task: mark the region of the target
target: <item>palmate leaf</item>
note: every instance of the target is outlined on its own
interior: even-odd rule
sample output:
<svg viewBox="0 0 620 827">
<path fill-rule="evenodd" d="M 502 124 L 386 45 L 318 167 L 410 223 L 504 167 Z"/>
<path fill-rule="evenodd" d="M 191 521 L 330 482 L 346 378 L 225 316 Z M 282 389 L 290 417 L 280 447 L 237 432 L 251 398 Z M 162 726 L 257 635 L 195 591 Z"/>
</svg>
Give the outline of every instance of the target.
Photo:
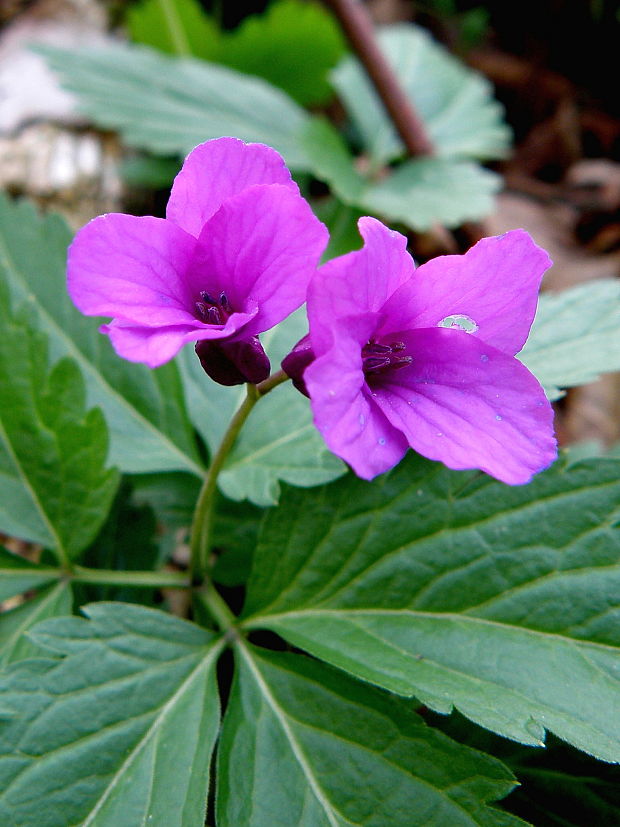
<svg viewBox="0 0 620 827">
<path fill-rule="evenodd" d="M 89 619 L 60 618 L 45 622 L 32 634 L 36 644 L 65 657 L 21 661 L 6 669 L 1 680 L 3 703 L 16 714 L 0 723 L 0 824 L 35 824 L 39 827 L 65 827 L 69 824 L 111 826 L 149 824 L 171 827 L 199 827 L 204 823 L 210 755 L 218 728 L 219 707 L 214 668 L 222 643 L 213 633 L 159 611 L 120 603 L 96 603 L 84 609 Z"/>
<path fill-rule="evenodd" d="M 423 29 L 411 24 L 400 24 L 379 29 L 378 39 L 384 53 L 423 121 L 439 157 L 481 160 L 504 157 L 510 145 L 511 133 L 503 118 L 503 108 L 493 97 L 492 85 L 484 76 L 466 67 L 432 39 Z M 333 82 L 361 137 L 364 146 L 375 163 L 384 164 L 404 155 L 404 148 L 373 87 L 356 59 L 347 56 L 332 73 Z"/>
<path fill-rule="evenodd" d="M 129 145 L 161 154 L 185 154 L 205 140 L 226 135 L 268 144 L 280 152 L 291 167 L 300 170 L 308 169 L 308 161 L 301 145 L 299 135 L 310 116 L 283 92 L 261 79 L 241 74 L 228 68 L 190 58 L 173 58 L 146 47 L 119 44 L 85 51 L 39 47 L 53 69 L 58 72 L 65 87 L 78 96 L 80 109 L 98 125 L 119 130 Z"/>
<path fill-rule="evenodd" d="M 28 630 L 34 625 L 48 618 L 67 615 L 71 615 L 73 602 L 71 587 L 66 581 L 62 581 L 41 591 L 39 594 L 16 607 L 0 614 L 0 666 L 8 663 L 41 654 L 41 649 L 34 644 L 27 636 Z"/>
<path fill-rule="evenodd" d="M 84 317 L 73 306 L 66 292 L 65 275 L 66 248 L 71 240 L 70 230 L 59 216 L 40 217 L 28 202 L 12 203 L 0 194 L 0 276 L 8 285 L 16 304 L 27 302 L 31 321 L 48 335 L 50 351 L 53 359 L 63 356 L 73 357 L 86 381 L 87 405 L 101 407 L 110 431 L 110 462 L 129 472 L 148 472 L 166 470 L 185 470 L 200 475 L 202 470 L 185 410 L 177 368 L 173 363 L 153 371 L 121 359 L 115 354 L 106 337 L 98 333 L 100 320 Z"/>
<path fill-rule="evenodd" d="M 411 455 L 392 472 L 369 484 L 351 477 L 308 494 L 288 489 L 280 507 L 267 513 L 256 553 L 245 615 L 245 628 L 268 628 L 326 661 L 402 695 L 413 694 L 436 711 L 448 712 L 453 706 L 477 723 L 526 744 L 542 744 L 545 728 L 584 750 L 608 761 L 620 761 L 620 721 L 615 713 L 620 703 L 620 533 L 620 461 L 595 460 L 565 467 L 561 462 L 524 487 L 507 487 L 478 473 L 458 473 Z"/>
<path fill-rule="evenodd" d="M 61 359 L 50 371 L 45 337 L 34 333 L 28 324 L 11 316 L 6 298 L 0 297 L 0 463 L 2 486 L 2 506 L 0 510 L 0 531 L 42 544 L 52 550 L 60 562 L 66 563 L 80 553 L 93 538 L 107 515 L 118 484 L 118 473 L 105 467 L 107 451 L 107 428 L 101 412 L 96 408 L 86 412 L 84 384 L 77 366 L 69 359 Z"/>
<path fill-rule="evenodd" d="M 344 464 L 329 452 L 313 424 L 308 400 L 292 387 L 290 382 L 276 388 L 256 405 L 226 461 L 218 480 L 219 487 L 226 496 L 234 500 L 248 499 L 257 505 L 265 506 L 277 503 L 280 493 L 280 480 L 304 487 L 322 484 L 344 474 Z M 192 350 L 187 347 L 178 357 L 190 414 L 195 426 L 212 452 L 216 450 L 233 415 L 245 396 L 245 387 L 227 387 L 214 383 L 205 374 Z M 279 325 L 261 336 L 261 341 L 270 357 L 273 371 L 277 369 L 281 360 L 307 331 L 307 322 L 304 310 L 299 310 Z"/>
<path fill-rule="evenodd" d="M 514 827 L 524 822 L 490 806 L 489 802 L 507 795 L 515 782 L 498 760 L 463 746 L 426 726 L 411 709 L 410 703 L 383 694 L 319 663 L 297 655 L 269 652 L 239 643 L 238 672 L 226 714 L 219 748 L 217 800 L 218 827 L 291 827 L 345 827 L 426 826 L 504 825 Z"/>
<path fill-rule="evenodd" d="M 601 373 L 620 369 L 620 285 L 616 279 L 606 279 L 583 284 L 555 294 L 542 294 L 531 332 L 519 358 L 537 377 L 551 399 L 556 399 L 562 395 L 561 389 L 584 384 L 594 380 Z"/>
</svg>

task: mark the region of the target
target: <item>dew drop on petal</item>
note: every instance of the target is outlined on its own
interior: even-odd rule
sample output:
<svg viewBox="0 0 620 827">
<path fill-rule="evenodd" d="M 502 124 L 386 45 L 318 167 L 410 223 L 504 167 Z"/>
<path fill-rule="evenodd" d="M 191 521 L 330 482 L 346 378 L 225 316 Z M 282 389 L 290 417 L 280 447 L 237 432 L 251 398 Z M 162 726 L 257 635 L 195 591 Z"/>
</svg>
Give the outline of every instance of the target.
<svg viewBox="0 0 620 827">
<path fill-rule="evenodd" d="M 485 363 L 489 361 L 489 356 L 485 354 L 482 354 L 480 357 L 481 362 L 485 362 Z"/>
<path fill-rule="evenodd" d="M 378 439 L 378 444 L 383 446 L 384 445 L 386 444 L 386 439 L 382 437 Z"/>
<path fill-rule="evenodd" d="M 360 425 L 363 426 L 365 423 L 365 418 L 363 414 L 360 414 L 358 420 Z"/>
<path fill-rule="evenodd" d="M 328 393 L 329 396 L 331 397 L 335 396 L 335 391 L 333 390 L 329 390 Z"/>
<path fill-rule="evenodd" d="M 451 329 L 460 330 L 466 333 L 471 334 L 475 333 L 479 328 L 477 323 L 467 315 L 459 314 L 455 314 L 446 317 L 436 324 L 439 327 Z"/>
<path fill-rule="evenodd" d="M 441 437 L 443 436 L 443 432 L 437 432 L 436 435 L 437 437 Z"/>
<path fill-rule="evenodd" d="M 498 421 L 502 421 L 503 417 L 501 415 L 497 414 L 496 413 L 495 418 Z"/>
</svg>

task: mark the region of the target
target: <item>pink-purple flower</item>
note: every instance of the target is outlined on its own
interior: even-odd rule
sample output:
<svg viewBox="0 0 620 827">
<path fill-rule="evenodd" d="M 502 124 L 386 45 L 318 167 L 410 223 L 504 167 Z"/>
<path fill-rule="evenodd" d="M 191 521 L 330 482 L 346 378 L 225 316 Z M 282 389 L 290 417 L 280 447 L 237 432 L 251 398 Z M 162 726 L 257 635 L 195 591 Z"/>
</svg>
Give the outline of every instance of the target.
<svg viewBox="0 0 620 827">
<path fill-rule="evenodd" d="M 207 373 L 224 384 L 261 381 L 269 374 L 269 362 L 256 336 L 275 325 L 304 303 L 307 287 L 327 242 L 327 232 L 304 200 L 279 154 L 265 145 L 244 143 L 232 137 L 204 142 L 190 153 L 174 182 L 165 219 L 108 213 L 93 220 L 78 233 L 68 253 L 68 289 L 74 303 L 84 314 L 114 318 L 102 328 L 121 357 L 156 367 L 171 359 L 187 342 L 197 342 L 196 350 Z"/>
<path fill-rule="evenodd" d="M 351 465 L 356 474 L 368 480 L 396 465 L 409 447 L 454 469 L 478 468 L 509 484 L 524 484 L 556 458 L 552 409 L 538 381 L 515 356 L 526 340 L 535 312 L 540 281 L 551 261 L 523 229 L 499 237 L 482 239 L 463 256 L 441 256 L 417 268 L 406 250 L 406 238 L 367 216 L 358 225 L 365 244 L 363 249 L 335 259 L 320 267 L 308 291 L 309 336 L 284 363 L 285 370 L 299 379 L 300 369 L 310 399 L 315 423 L 331 450 Z"/>
</svg>

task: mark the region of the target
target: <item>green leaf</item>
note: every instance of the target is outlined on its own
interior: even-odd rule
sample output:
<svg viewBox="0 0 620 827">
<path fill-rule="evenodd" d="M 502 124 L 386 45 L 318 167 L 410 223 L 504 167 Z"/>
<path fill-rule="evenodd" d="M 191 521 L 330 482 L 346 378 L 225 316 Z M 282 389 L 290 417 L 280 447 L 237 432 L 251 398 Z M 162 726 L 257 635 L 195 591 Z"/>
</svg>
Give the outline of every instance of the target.
<svg viewBox="0 0 620 827">
<path fill-rule="evenodd" d="M 229 498 L 235 500 L 248 499 L 259 507 L 277 503 L 280 493 L 280 480 L 304 487 L 318 485 L 344 474 L 344 464 L 330 453 L 313 425 L 308 400 L 287 383 L 278 387 L 257 403 L 227 459 L 218 480 L 220 490 Z M 212 382 L 204 373 L 194 353 L 185 348 L 178 359 L 184 383 L 190 416 L 212 453 L 216 450 L 235 410 L 239 407 L 245 395 L 244 387 L 229 388 Z M 261 336 L 261 340 L 270 357 L 273 370 L 277 369 L 281 360 L 307 331 L 305 311 L 301 309 L 276 327 Z"/>
<path fill-rule="evenodd" d="M 101 407 L 110 431 L 110 462 L 127 471 L 188 470 L 200 475 L 202 470 L 185 410 L 177 368 L 172 363 L 154 371 L 118 358 L 106 338 L 97 332 L 101 320 L 83 317 L 73 306 L 66 292 L 65 279 L 66 248 L 71 239 L 70 230 L 59 216 L 40 217 L 29 202 L 12 203 L 0 194 L 0 276 L 7 283 L 16 303 L 26 302 L 32 319 L 48 336 L 52 359 L 70 355 L 79 366 L 86 382 L 87 405 Z"/>
<path fill-rule="evenodd" d="M 345 43 L 339 28 L 331 14 L 318 4 L 301 0 L 282 0 L 271 4 L 264 13 L 246 18 L 238 28 L 229 33 L 224 33 L 221 51 L 215 60 L 245 73 L 259 76 L 282 89 L 301 105 L 315 105 L 327 102 L 334 95 L 326 76 L 345 52 Z"/>
<path fill-rule="evenodd" d="M 218 51 L 220 31 L 216 23 L 206 15 L 198 0 L 146 0 L 127 9 L 125 21 L 132 40 L 172 54 L 184 56 L 192 55 L 206 59 L 213 59 Z"/>
<path fill-rule="evenodd" d="M 210 755 L 217 732 L 219 708 L 215 678 L 215 661 L 223 643 L 215 635 L 194 625 L 157 611 L 127 604 L 101 603 L 86 607 L 88 619 L 64 618 L 47 621 L 31 633 L 36 644 L 65 657 L 22 661 L 7 669 L 2 680 L 3 703 L 19 713 L 0 724 L 0 822 L 4 824 L 31 824 L 40 827 L 65 827 L 68 823 L 101 827 L 146 824 L 170 827 L 197 827 L 204 823 Z"/>
<path fill-rule="evenodd" d="M 4 601 L 11 597 L 33 589 L 47 585 L 58 579 L 59 571 L 52 568 L 39 566 L 19 555 L 12 553 L 0 546 L 0 602 Z M 0 524 L 6 524 L 8 520 L 6 508 L 2 508 L 3 502 L 7 505 L 13 500 L 12 495 L 7 493 L 8 479 L 3 476 L 0 479 L 2 494 L 0 498 Z M 16 522 L 21 527 L 26 523 Z"/>
<path fill-rule="evenodd" d="M 430 713 L 426 722 L 438 727 L 451 738 L 479 750 L 493 754 L 504 762 L 519 777 L 520 785 L 501 803 L 505 808 L 539 827 L 581 827 L 588 825 L 615 827 L 620 821 L 620 766 L 603 763 L 550 736 L 544 750 L 522 746 L 498 737 L 477 727 L 458 715 L 440 716 Z"/>
<path fill-rule="evenodd" d="M 0 665 L 5 665 L 14 661 L 36 656 L 41 654 L 41 648 L 32 643 L 25 634 L 33 625 L 48 618 L 70 615 L 72 611 L 72 595 L 71 588 L 67 582 L 60 582 L 43 590 L 36 596 L 15 608 L 0 614 Z"/>
<path fill-rule="evenodd" d="M 233 135 L 244 140 L 266 143 L 280 152 L 290 166 L 299 170 L 308 169 L 308 162 L 299 137 L 310 116 L 283 92 L 261 79 L 241 74 L 230 69 L 190 58 L 172 58 L 145 47 L 118 44 L 84 51 L 38 47 L 38 51 L 45 55 L 49 64 L 60 76 L 64 87 L 78 95 L 81 110 L 100 126 L 119 130 L 127 144 L 161 154 L 186 154 L 198 144 L 210 138 Z"/>
<path fill-rule="evenodd" d="M 313 492 L 287 491 L 281 506 L 267 513 L 255 557 L 246 610 L 246 628 L 269 628 L 300 647 L 364 679 L 404 695 L 414 694 L 430 708 L 446 713 L 454 707 L 478 724 L 526 744 L 542 744 L 545 729 L 604 760 L 620 761 L 620 721 L 615 713 L 620 703 L 620 532 L 620 461 L 608 459 L 589 461 L 565 467 L 561 462 L 526 486 L 508 487 L 478 473 L 457 473 L 413 455 L 371 485 L 351 477 Z"/>
<path fill-rule="evenodd" d="M 367 687 L 299 655 L 269 652 L 238 644 L 238 671 L 224 722 L 218 757 L 217 811 L 219 827 L 290 827 L 332 827 L 357 825 L 407 827 L 419 825 L 503 825 L 515 827 L 523 822 L 489 806 L 489 802 L 505 796 L 515 784 L 511 775 L 496 759 L 462 746 L 426 726 L 410 709 L 410 704 Z"/>
<path fill-rule="evenodd" d="M 439 157 L 454 159 L 489 159 L 505 157 L 512 137 L 503 118 L 503 108 L 493 97 L 492 85 L 484 76 L 466 67 L 439 45 L 422 29 L 411 24 L 400 24 L 379 29 L 378 39 L 386 57 L 423 121 Z M 331 74 L 334 84 L 375 164 L 381 165 L 404 155 L 404 148 L 366 74 L 354 58 L 347 56 Z"/>
<path fill-rule="evenodd" d="M 616 279 L 605 279 L 580 285 L 555 294 L 542 294 L 531 332 L 525 346 L 519 355 L 519 359 L 536 375 L 551 399 L 556 399 L 563 395 L 560 389 L 583 384 L 595 380 L 601 373 L 620 369 L 620 285 Z"/>
<path fill-rule="evenodd" d="M 441 158 L 419 158 L 406 161 L 377 182 L 360 174 L 354 166 L 354 161 L 340 135 L 328 122 L 314 118 L 307 126 L 303 134 L 304 144 L 316 175 L 329 184 L 335 194 L 346 204 L 383 216 L 386 220 L 397 221 L 417 231 L 424 231 L 437 222 L 449 227 L 459 226 L 463 221 L 479 219 L 491 211 L 494 197 L 501 185 L 501 177 L 469 161 Z"/>
<path fill-rule="evenodd" d="M 105 468 L 107 449 L 107 428 L 100 409 L 85 410 L 84 382 L 77 366 L 69 359 L 63 359 L 49 370 L 45 337 L 34 334 L 30 326 L 11 317 L 6 300 L 0 300 L 0 466 L 4 481 L 0 531 L 42 544 L 53 550 L 60 562 L 66 564 L 88 545 L 107 516 L 119 479 L 116 470 Z"/>
<path fill-rule="evenodd" d="M 373 213 L 379 213 L 388 220 L 401 222 L 414 230 L 423 231 L 438 222 L 447 227 L 456 227 L 468 220 L 477 220 L 489 214 L 493 207 L 493 196 L 501 189 L 502 181 L 498 175 L 471 162 L 433 158 L 421 158 L 407 161 L 398 167 L 382 181 L 367 187 L 360 204 Z"/>
</svg>

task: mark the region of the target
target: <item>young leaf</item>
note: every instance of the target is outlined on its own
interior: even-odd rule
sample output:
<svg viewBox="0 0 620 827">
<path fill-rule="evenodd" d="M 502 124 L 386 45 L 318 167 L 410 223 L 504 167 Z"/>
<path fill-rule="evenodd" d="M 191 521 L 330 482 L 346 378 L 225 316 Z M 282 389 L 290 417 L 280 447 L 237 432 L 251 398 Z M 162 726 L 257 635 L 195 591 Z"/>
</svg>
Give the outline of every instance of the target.
<svg viewBox="0 0 620 827">
<path fill-rule="evenodd" d="M 344 464 L 330 453 L 313 425 L 308 400 L 286 382 L 258 402 L 227 459 L 218 481 L 221 491 L 232 500 L 248 499 L 257 505 L 265 506 L 277 503 L 280 492 L 279 479 L 303 487 L 318 485 L 344 474 Z M 205 375 L 195 354 L 186 348 L 178 358 L 191 416 L 197 429 L 206 441 L 211 452 L 217 449 L 232 415 L 242 402 L 246 390 L 242 387 L 228 388 L 213 382 Z M 273 370 L 277 369 L 281 360 L 307 331 L 307 323 L 304 310 L 299 310 L 284 322 L 262 336 L 261 340 L 270 357 Z"/>
<path fill-rule="evenodd" d="M 525 346 L 519 355 L 519 359 L 536 375 L 551 399 L 556 399 L 563 394 L 560 389 L 584 384 L 596 379 L 600 373 L 620 370 L 620 285 L 616 279 L 608 279 L 583 284 L 555 294 L 542 294 L 531 332 Z"/>
<path fill-rule="evenodd" d="M 35 597 L 10 610 L 0 614 L 0 666 L 11 662 L 41 655 L 41 649 L 32 643 L 25 634 L 35 624 L 47 618 L 71 615 L 73 602 L 71 588 L 67 582 L 60 582 L 43 590 Z"/>
<path fill-rule="evenodd" d="M 220 35 L 219 26 L 205 14 L 199 0 L 145 0 L 129 7 L 126 13 L 126 22 L 132 41 L 145 44 L 165 52 L 182 56 L 191 55 L 205 59 L 213 59 L 217 55 Z"/>
<path fill-rule="evenodd" d="M 299 655 L 269 652 L 238 644 L 238 672 L 224 722 L 218 757 L 217 811 L 219 827 L 290 827 L 347 827 L 354 825 L 413 827 L 417 825 L 501 825 L 515 827 L 524 822 L 492 807 L 488 803 L 508 794 L 515 781 L 498 760 L 462 746 L 422 723 L 406 702 L 388 696 Z"/>
<path fill-rule="evenodd" d="M 411 24 L 402 24 L 382 28 L 379 32 L 379 42 L 387 59 L 425 124 L 438 156 L 442 158 L 482 160 L 505 157 L 511 138 L 510 129 L 504 121 L 502 107 L 494 98 L 491 84 L 484 76 L 466 67 L 433 40 L 427 32 Z M 332 73 L 333 82 L 361 137 L 375 164 L 384 164 L 404 155 L 404 148 L 374 89 L 356 59 L 347 56 Z"/>
<path fill-rule="evenodd" d="M 148 48 L 119 44 L 85 51 L 73 51 L 47 47 L 39 47 L 53 69 L 59 73 L 65 87 L 78 96 L 81 109 L 98 125 L 119 130 L 127 144 L 161 154 L 185 154 L 206 139 L 232 134 L 244 140 L 265 143 L 280 151 L 290 167 L 300 170 L 309 169 L 299 136 L 309 117 L 290 97 L 263 80 L 238 73 L 230 69 L 189 58 L 171 58 Z"/>
<path fill-rule="evenodd" d="M 69 359 L 62 359 L 49 371 L 45 337 L 34 334 L 29 325 L 10 316 L 7 300 L 0 300 L 0 464 L 8 483 L 3 492 L 4 500 L 0 530 L 49 547 L 63 564 L 77 556 L 91 541 L 107 515 L 118 484 L 118 472 L 105 469 L 107 450 L 107 427 L 98 408 L 85 412 L 84 384 L 77 366 Z"/>
<path fill-rule="evenodd" d="M 0 194 L 0 276 L 8 285 L 16 304 L 27 302 L 32 320 L 48 335 L 52 357 L 71 356 L 79 366 L 86 382 L 87 405 L 101 407 L 110 430 L 110 462 L 127 471 L 188 470 L 200 475 L 202 471 L 185 411 L 177 368 L 172 363 L 154 371 L 118 358 L 106 338 L 98 333 L 99 320 L 82 316 L 73 306 L 66 292 L 65 277 L 66 248 L 71 239 L 70 230 L 59 216 L 40 217 L 29 202 L 12 203 Z"/>
<path fill-rule="evenodd" d="M 0 824 L 35 824 L 39 827 L 64 827 L 68 824 L 103 827 L 151 823 L 168 827 L 197 827 L 204 823 L 210 755 L 218 728 L 219 705 L 215 680 L 215 662 L 223 642 L 210 632 L 159 611 L 125 604 L 99 603 L 85 608 L 88 619 L 61 618 L 43 622 L 32 635 L 36 644 L 65 657 L 21 661 L 8 669 L 1 680 L 3 702 L 18 714 L 0 723 Z"/>
<path fill-rule="evenodd" d="M 350 476 L 333 485 L 311 492 L 287 491 L 281 506 L 265 515 L 249 588 L 245 627 L 272 629 L 294 644 L 354 674 L 403 695 L 413 694 L 436 711 L 447 712 L 454 706 L 472 720 L 507 737 L 530 744 L 542 744 L 545 727 L 582 749 L 608 761 L 620 761 L 620 721 L 614 711 L 620 703 L 620 532 L 620 461 L 594 460 L 566 467 L 561 462 L 526 486 L 508 487 L 478 473 L 459 473 L 411 455 L 392 472 L 369 484 Z"/>
<path fill-rule="evenodd" d="M 221 42 L 221 49 L 215 60 L 244 73 L 259 76 L 285 91 L 301 105 L 325 104 L 334 94 L 326 76 L 345 52 L 345 43 L 339 28 L 331 14 L 319 4 L 302 0 L 278 0 L 269 5 L 264 14 L 247 17 L 237 29 L 223 35 Z"/>
</svg>

